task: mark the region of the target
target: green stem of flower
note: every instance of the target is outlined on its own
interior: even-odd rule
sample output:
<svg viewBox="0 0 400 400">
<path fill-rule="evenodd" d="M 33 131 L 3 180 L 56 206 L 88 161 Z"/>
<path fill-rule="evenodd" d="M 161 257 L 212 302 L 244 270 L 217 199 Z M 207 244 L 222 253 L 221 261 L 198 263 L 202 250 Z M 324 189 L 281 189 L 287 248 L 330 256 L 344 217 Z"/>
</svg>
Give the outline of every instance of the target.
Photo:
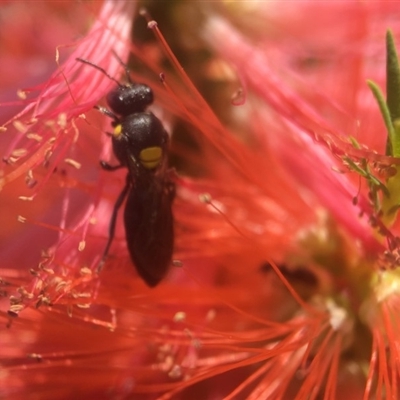
<svg viewBox="0 0 400 400">
<path fill-rule="evenodd" d="M 400 137 L 396 139 L 395 130 L 393 125 L 389 108 L 384 98 L 384 96 L 378 85 L 372 81 L 368 80 L 367 82 L 377 102 L 381 112 L 388 134 L 388 138 L 386 148 L 386 155 L 392 155 L 395 157 L 400 157 Z"/>
<path fill-rule="evenodd" d="M 388 135 L 386 149 L 386 154 L 396 157 L 400 157 L 400 74 L 400 70 L 397 52 L 392 32 L 388 29 L 386 36 L 386 101 L 379 87 L 373 81 L 368 81 L 368 84 L 378 104 L 387 129 Z"/>
</svg>

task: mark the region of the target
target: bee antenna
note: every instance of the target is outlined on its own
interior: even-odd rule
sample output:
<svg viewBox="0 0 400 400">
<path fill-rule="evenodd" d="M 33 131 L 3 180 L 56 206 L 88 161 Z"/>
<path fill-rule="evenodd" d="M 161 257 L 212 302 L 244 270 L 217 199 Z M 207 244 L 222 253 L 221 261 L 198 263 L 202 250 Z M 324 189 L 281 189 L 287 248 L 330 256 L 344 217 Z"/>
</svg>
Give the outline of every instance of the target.
<svg viewBox="0 0 400 400">
<path fill-rule="evenodd" d="M 129 84 L 133 84 L 134 83 L 131 78 L 130 73 L 130 71 L 126 63 L 125 64 L 113 48 L 112 52 L 114 56 L 123 67 L 125 71 L 127 82 L 128 80 Z"/>
<path fill-rule="evenodd" d="M 85 64 L 87 64 L 100 71 L 106 76 L 113 81 L 120 87 L 124 86 L 117 80 L 108 73 L 105 69 L 94 63 L 88 60 L 81 58 L 77 57 L 76 60 Z M 127 67 L 125 65 L 125 71 L 127 71 Z M 121 63 L 121 61 L 119 58 L 118 59 Z"/>
</svg>

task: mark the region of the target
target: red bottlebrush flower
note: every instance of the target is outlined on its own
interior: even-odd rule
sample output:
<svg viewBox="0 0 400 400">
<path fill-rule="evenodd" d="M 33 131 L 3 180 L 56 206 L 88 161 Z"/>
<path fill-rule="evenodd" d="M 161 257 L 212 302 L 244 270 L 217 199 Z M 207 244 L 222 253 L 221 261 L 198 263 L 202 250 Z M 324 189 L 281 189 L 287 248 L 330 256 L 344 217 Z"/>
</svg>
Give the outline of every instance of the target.
<svg viewBox="0 0 400 400">
<path fill-rule="evenodd" d="M 231 102 L 225 100 L 226 124 L 220 122 L 179 65 L 152 20 L 148 23 L 162 43 L 157 48 L 134 45 L 129 40 L 135 2 L 105 2 L 88 33 L 73 46 L 58 47 L 62 60 L 46 82 L 20 92 L 21 100 L 5 104 L 18 112 L 4 118 L 2 144 L 4 164 L 0 176 L 0 194 L 6 221 L 0 230 L 3 245 L 1 271 L 2 308 L 0 397 L 61 398 L 115 398 L 274 399 L 397 398 L 399 373 L 398 350 L 398 277 L 397 168 L 398 162 L 396 96 L 389 90 L 385 101 L 373 83 L 375 100 L 365 82 L 368 77 L 380 83 L 384 60 L 383 34 L 394 11 L 390 4 L 289 4 L 276 16 L 273 3 L 258 3 L 255 14 L 246 2 L 240 12 L 215 7 L 204 12 L 201 34 L 210 55 L 207 72 L 212 79 L 218 66 L 231 66 L 218 76 L 229 81 L 235 70 L 243 87 Z M 178 191 L 174 202 L 175 232 L 174 264 L 167 276 L 156 288 L 150 288 L 138 277 L 127 250 L 121 218 L 117 220 L 116 236 L 101 272 L 97 270 L 106 245 L 111 213 L 125 180 L 126 172 L 100 172 L 99 159 L 113 159 L 111 140 L 104 133 L 111 130 L 112 119 L 93 109 L 124 75 L 118 57 L 126 61 L 129 53 L 146 65 L 146 73 L 132 72 L 132 80 L 152 86 L 157 102 L 152 108 L 170 132 L 178 131 L 179 121 L 189 125 L 191 146 L 174 139 L 169 153 L 182 159 L 182 169 L 171 175 Z M 393 38 L 388 34 L 388 82 L 397 74 Z M 174 73 L 160 66 L 161 48 L 176 67 Z M 38 79 L 19 72 L 26 82 Z M 84 4 L 80 7 L 94 15 L 95 10 Z M 87 59 L 99 69 L 76 59 Z M 266 30 L 262 17 L 271 21 Z M 387 141 L 382 114 L 389 134 Z"/>
</svg>

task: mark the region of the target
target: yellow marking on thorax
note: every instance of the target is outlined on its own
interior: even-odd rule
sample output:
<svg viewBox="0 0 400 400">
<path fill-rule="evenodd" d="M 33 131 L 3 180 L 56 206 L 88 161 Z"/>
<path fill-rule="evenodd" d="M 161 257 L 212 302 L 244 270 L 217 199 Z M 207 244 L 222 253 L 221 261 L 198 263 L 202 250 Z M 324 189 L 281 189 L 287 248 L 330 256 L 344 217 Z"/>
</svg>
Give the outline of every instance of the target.
<svg viewBox="0 0 400 400">
<path fill-rule="evenodd" d="M 142 150 L 139 155 L 140 163 L 147 169 L 154 169 L 160 164 L 162 156 L 162 148 L 157 146 L 153 147 L 149 147 Z"/>
</svg>

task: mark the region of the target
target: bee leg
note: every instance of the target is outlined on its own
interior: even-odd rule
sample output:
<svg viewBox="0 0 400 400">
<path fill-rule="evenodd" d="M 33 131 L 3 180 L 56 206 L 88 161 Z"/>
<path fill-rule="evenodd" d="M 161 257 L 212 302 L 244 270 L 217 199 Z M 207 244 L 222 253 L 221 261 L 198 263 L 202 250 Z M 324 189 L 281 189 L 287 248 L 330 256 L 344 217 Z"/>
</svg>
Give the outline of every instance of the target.
<svg viewBox="0 0 400 400">
<path fill-rule="evenodd" d="M 102 169 L 109 171 L 114 171 L 118 169 L 123 168 L 123 165 L 119 164 L 120 165 L 114 165 L 116 166 L 111 165 L 107 162 L 103 160 L 100 160 L 100 165 Z"/>
<path fill-rule="evenodd" d="M 117 116 L 111 111 L 104 107 L 102 107 L 97 105 L 93 107 L 103 114 L 111 118 L 116 121 L 118 121 L 119 120 Z"/>
<path fill-rule="evenodd" d="M 129 173 L 126 179 L 126 183 L 123 189 L 119 195 L 115 203 L 109 227 L 109 236 L 106 247 L 100 262 L 97 268 L 97 273 L 99 273 L 103 267 L 114 237 L 117 218 L 118 212 L 123 202 L 129 191 L 131 186 L 131 181 Z"/>
</svg>

